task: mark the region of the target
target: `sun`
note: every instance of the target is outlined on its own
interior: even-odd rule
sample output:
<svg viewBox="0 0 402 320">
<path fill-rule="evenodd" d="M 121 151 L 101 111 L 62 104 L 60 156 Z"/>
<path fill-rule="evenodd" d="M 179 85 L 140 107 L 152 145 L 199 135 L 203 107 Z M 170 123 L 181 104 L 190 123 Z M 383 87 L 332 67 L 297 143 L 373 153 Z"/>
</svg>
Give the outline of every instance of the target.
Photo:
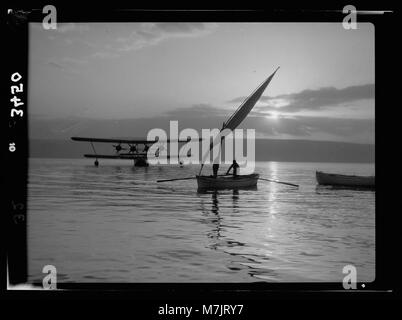
<svg viewBox="0 0 402 320">
<path fill-rule="evenodd" d="M 279 119 L 279 113 L 275 112 L 270 112 L 270 114 L 266 116 L 267 119 L 271 119 L 275 120 Z"/>
</svg>

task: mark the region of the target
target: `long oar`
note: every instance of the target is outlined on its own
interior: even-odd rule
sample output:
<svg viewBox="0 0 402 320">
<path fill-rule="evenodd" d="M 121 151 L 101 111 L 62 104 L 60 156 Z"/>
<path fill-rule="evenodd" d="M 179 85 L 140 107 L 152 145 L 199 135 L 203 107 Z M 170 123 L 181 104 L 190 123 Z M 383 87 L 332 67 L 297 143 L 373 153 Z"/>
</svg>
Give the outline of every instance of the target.
<svg viewBox="0 0 402 320">
<path fill-rule="evenodd" d="M 188 180 L 197 178 L 195 176 L 193 177 L 179 178 L 171 179 L 157 180 L 158 183 L 161 182 L 175 181 L 182 180 Z"/>
<path fill-rule="evenodd" d="M 282 184 L 293 186 L 295 187 L 299 187 L 299 185 L 286 182 L 279 181 L 267 179 L 265 178 L 258 178 L 261 180 L 272 182 Z"/>
<path fill-rule="evenodd" d="M 188 177 L 184 178 L 179 178 L 169 179 L 157 180 L 157 182 L 163 182 L 176 181 L 185 180 L 196 179 L 196 177 Z M 222 174 L 220 175 L 216 175 L 219 176 L 227 176 L 227 174 Z"/>
</svg>

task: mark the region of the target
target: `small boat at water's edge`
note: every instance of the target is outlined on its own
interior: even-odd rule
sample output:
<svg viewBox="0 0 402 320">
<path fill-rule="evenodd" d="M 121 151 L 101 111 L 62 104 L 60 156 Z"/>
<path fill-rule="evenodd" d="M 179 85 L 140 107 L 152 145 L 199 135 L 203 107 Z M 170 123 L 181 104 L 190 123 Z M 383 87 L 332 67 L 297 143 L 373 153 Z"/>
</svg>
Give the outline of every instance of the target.
<svg viewBox="0 0 402 320">
<path fill-rule="evenodd" d="M 316 171 L 316 177 L 318 184 L 323 185 L 343 186 L 348 187 L 375 188 L 375 176 L 363 176 L 349 175 L 335 174 L 327 173 Z"/>
<path fill-rule="evenodd" d="M 259 179 L 259 174 L 253 173 L 255 174 L 232 176 L 234 175 L 222 176 L 216 176 L 218 177 L 210 176 L 196 176 L 197 180 L 198 188 L 201 189 L 229 189 L 244 188 L 253 187 L 257 185 L 258 177 Z"/>
</svg>

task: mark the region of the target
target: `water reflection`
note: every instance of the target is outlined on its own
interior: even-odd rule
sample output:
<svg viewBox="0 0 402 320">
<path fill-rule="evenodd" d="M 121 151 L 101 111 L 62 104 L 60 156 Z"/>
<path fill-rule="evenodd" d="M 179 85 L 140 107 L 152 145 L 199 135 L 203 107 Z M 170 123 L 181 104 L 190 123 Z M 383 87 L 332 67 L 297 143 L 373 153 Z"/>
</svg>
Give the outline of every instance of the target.
<svg viewBox="0 0 402 320">
<path fill-rule="evenodd" d="M 270 178 L 276 180 L 277 180 L 278 176 L 277 178 L 278 172 L 278 163 L 276 162 L 269 162 L 269 167 L 268 167 L 270 174 Z"/>
<path fill-rule="evenodd" d="M 216 250 L 218 247 L 219 241 L 221 237 L 221 221 L 222 219 L 219 213 L 219 206 L 218 193 L 219 192 L 215 191 L 212 194 L 212 201 L 211 212 L 214 216 L 210 221 L 213 227 L 213 228 L 209 233 L 208 231 L 207 237 L 213 240 L 212 244 L 210 246 L 211 249 Z"/>
<path fill-rule="evenodd" d="M 332 192 L 337 191 L 343 191 L 341 190 L 348 191 L 362 191 L 375 192 L 375 188 L 367 187 L 360 187 L 344 186 L 340 186 L 322 185 L 317 185 L 315 189 L 317 195 L 318 194 L 327 194 L 332 191 Z"/>
<path fill-rule="evenodd" d="M 238 241 L 226 239 L 227 240 L 222 241 L 222 226 L 223 222 L 226 228 L 233 228 L 237 227 L 230 222 L 230 216 L 236 216 L 239 212 L 239 204 L 240 194 L 239 189 L 230 190 L 232 206 L 228 208 L 226 199 L 228 198 L 228 190 L 222 191 L 215 190 L 211 191 L 199 190 L 199 196 L 207 194 L 211 194 L 211 202 L 210 210 L 207 209 L 205 201 L 201 200 L 201 204 L 203 215 L 208 218 L 204 222 L 212 228 L 207 233 L 207 238 L 214 240 L 207 246 L 216 251 L 219 247 L 226 248 L 224 247 L 244 246 L 244 243 Z M 218 199 L 222 196 L 223 211 L 220 207 L 221 200 Z M 224 218 L 223 214 L 228 214 L 228 216 Z M 256 190 L 256 187 L 251 188 Z"/>
<path fill-rule="evenodd" d="M 63 265 L 62 273 L 67 275 L 69 281 L 157 281 L 227 281 L 232 282 L 255 281 L 274 281 L 306 279 L 317 281 L 339 279 L 339 271 L 347 260 L 359 266 L 361 277 L 369 280 L 374 273 L 375 233 L 375 192 L 340 191 L 316 186 L 314 175 L 315 169 L 330 170 L 315 164 L 303 164 L 269 162 L 257 164 L 262 177 L 298 183 L 301 187 L 297 189 L 274 183 L 259 181 L 257 190 L 221 190 L 197 192 L 196 179 L 157 184 L 155 180 L 194 176 L 199 168 L 188 166 L 182 168 L 167 166 L 133 167 L 124 163 L 104 164 L 97 168 L 84 161 L 77 163 L 66 160 L 38 160 L 30 164 L 29 182 L 30 246 L 30 279 L 42 279 L 41 271 L 44 261 L 50 261 L 57 265 Z"/>
<path fill-rule="evenodd" d="M 113 167 L 114 176 L 118 183 L 122 182 L 124 183 L 126 179 L 126 174 L 124 172 L 123 168 L 120 166 L 117 166 Z"/>
<path fill-rule="evenodd" d="M 234 188 L 232 196 L 233 212 L 234 214 L 238 214 L 239 212 L 239 190 Z"/>
<path fill-rule="evenodd" d="M 222 218 L 219 213 L 219 207 L 218 192 L 217 190 L 210 192 L 203 190 L 198 190 L 197 194 L 201 198 L 201 202 L 202 214 L 206 219 L 202 221 L 209 227 L 209 231 L 207 231 L 207 236 L 210 240 L 211 238 L 211 242 L 208 246 L 209 249 L 217 250 L 220 237 L 221 239 L 221 222 Z M 209 211 L 207 208 L 207 204 L 203 199 L 202 195 L 211 193 L 211 206 Z"/>
<path fill-rule="evenodd" d="M 219 215 L 219 209 L 218 192 L 216 191 L 215 190 L 212 194 L 212 208 L 211 210 L 213 214 L 218 215 Z"/>
</svg>

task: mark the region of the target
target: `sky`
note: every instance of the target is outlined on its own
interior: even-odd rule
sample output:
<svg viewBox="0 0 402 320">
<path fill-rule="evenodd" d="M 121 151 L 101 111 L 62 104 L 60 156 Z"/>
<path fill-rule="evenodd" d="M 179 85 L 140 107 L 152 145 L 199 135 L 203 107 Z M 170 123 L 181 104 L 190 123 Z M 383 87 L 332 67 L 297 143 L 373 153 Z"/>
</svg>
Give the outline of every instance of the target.
<svg viewBox="0 0 402 320">
<path fill-rule="evenodd" d="M 168 128 L 169 120 L 178 120 L 180 128 L 217 128 L 233 113 L 243 100 L 279 66 L 280 68 L 261 98 L 241 127 L 256 129 L 256 136 L 262 138 L 297 139 L 374 143 L 374 62 L 374 25 L 360 22 L 356 30 L 345 30 L 340 23 L 70 23 L 58 24 L 57 30 L 44 30 L 39 23 L 30 23 L 29 70 L 29 96 L 30 136 L 35 138 L 52 135 L 58 137 L 90 134 L 97 137 L 125 136 L 144 137 L 151 128 Z"/>
</svg>

